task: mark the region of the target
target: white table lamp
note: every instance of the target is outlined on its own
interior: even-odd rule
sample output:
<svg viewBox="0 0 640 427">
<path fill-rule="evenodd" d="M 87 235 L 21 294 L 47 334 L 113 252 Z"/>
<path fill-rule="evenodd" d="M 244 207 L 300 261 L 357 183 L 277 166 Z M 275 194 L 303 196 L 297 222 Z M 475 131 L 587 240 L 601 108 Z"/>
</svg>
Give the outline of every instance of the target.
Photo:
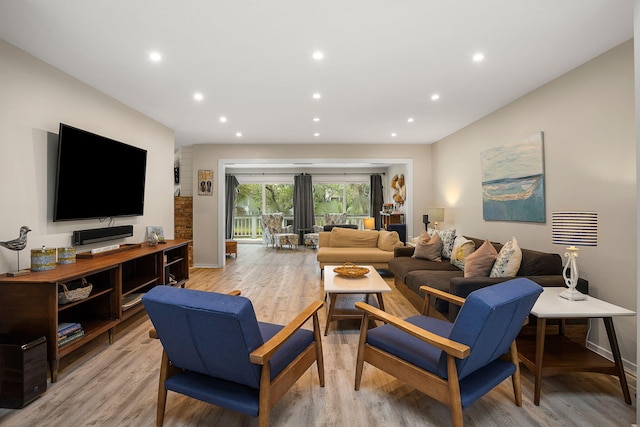
<svg viewBox="0 0 640 427">
<path fill-rule="evenodd" d="M 427 209 L 427 213 L 429 220 L 429 221 L 434 223 L 434 229 L 437 229 L 438 227 L 439 222 L 444 222 L 444 208 L 429 208 Z"/>
<path fill-rule="evenodd" d="M 597 246 L 597 233 L 598 223 L 597 212 L 565 211 L 552 212 L 552 240 L 553 244 L 557 244 L 568 245 L 567 250 L 564 255 L 568 258 L 567 262 L 563 270 L 563 276 L 568 289 L 560 293 L 560 297 L 573 301 L 585 300 L 586 296 L 578 291 L 576 288 L 579 276 L 579 272 L 577 263 L 578 251 L 577 246 Z"/>
</svg>

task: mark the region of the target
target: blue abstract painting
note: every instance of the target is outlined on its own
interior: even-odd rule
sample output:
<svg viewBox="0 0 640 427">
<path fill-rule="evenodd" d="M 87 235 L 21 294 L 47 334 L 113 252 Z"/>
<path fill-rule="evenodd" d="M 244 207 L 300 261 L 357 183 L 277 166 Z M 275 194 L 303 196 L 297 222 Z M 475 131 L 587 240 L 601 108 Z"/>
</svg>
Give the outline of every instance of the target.
<svg viewBox="0 0 640 427">
<path fill-rule="evenodd" d="M 481 162 L 483 205 L 483 216 L 485 220 L 536 222 L 546 223 L 545 207 L 543 132 L 539 132 L 522 141 L 487 150 L 481 153 Z"/>
</svg>

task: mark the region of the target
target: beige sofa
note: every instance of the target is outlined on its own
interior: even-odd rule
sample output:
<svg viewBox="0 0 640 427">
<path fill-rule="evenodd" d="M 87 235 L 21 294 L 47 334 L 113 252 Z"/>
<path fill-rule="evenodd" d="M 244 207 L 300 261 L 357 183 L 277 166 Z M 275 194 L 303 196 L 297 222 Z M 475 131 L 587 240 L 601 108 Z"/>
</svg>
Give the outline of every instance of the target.
<svg viewBox="0 0 640 427">
<path fill-rule="evenodd" d="M 405 246 L 400 240 L 397 233 L 384 230 L 357 230 L 337 227 L 328 232 L 320 232 L 317 259 L 321 271 L 325 265 L 341 265 L 348 262 L 361 265 L 370 265 L 377 269 L 388 269 L 388 261 L 394 258 L 394 248 Z"/>
</svg>

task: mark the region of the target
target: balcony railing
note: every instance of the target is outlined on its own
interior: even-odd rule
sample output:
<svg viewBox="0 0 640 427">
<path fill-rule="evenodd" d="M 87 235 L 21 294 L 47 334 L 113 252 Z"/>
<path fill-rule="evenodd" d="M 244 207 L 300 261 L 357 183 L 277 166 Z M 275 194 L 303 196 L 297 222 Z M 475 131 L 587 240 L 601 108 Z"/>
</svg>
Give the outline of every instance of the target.
<svg viewBox="0 0 640 427">
<path fill-rule="evenodd" d="M 234 219 L 234 239 L 262 239 L 262 231 L 261 216 L 236 216 Z M 347 223 L 357 225 L 359 229 L 363 229 L 363 219 L 369 216 L 364 215 L 354 215 L 352 216 L 348 216 Z M 315 218 L 315 225 L 324 226 L 324 215 L 317 215 Z M 285 224 L 293 224 L 293 217 L 284 217 Z"/>
</svg>

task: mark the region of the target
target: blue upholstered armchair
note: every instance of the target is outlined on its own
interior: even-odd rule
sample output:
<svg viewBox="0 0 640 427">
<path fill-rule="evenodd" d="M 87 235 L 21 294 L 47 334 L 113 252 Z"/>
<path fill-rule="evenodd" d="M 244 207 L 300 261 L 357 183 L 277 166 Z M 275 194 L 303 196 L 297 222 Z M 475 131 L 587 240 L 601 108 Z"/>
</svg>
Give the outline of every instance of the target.
<svg viewBox="0 0 640 427">
<path fill-rule="evenodd" d="M 251 301 L 243 297 L 164 286 L 157 286 L 143 296 L 143 302 L 155 329 L 149 335 L 160 338 L 163 348 L 158 395 L 157 426 L 163 425 L 167 393 L 169 390 L 258 418 L 261 427 L 270 425 L 270 410 L 296 381 L 315 361 L 318 369 L 320 387 L 324 386 L 324 373 L 322 349 L 317 311 L 322 307 L 323 303 L 318 300 L 310 305 L 286 326 L 258 322 Z M 300 327 L 310 319 L 313 323 L 313 332 Z"/>
<path fill-rule="evenodd" d="M 364 361 L 405 382 L 420 391 L 451 407 L 453 426 L 463 426 L 463 410 L 511 376 L 517 407 L 522 405 L 519 364 L 515 339 L 526 320 L 543 288 L 526 278 L 518 278 L 472 292 L 466 300 L 425 286 L 420 289 L 438 297 L 462 306 L 454 324 L 428 316 L 419 315 L 402 320 L 362 302 L 356 303 L 356 307 L 364 312 L 356 365 L 355 389 L 360 390 Z M 369 316 L 386 322 L 383 326 L 368 330 Z"/>
</svg>

